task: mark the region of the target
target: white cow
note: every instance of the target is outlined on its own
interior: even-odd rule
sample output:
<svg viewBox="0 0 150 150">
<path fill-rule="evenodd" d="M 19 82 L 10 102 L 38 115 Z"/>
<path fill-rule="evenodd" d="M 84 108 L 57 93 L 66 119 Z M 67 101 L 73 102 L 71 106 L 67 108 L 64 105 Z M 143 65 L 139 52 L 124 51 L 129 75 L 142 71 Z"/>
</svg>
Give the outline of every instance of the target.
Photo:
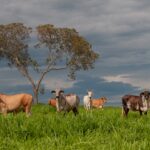
<svg viewBox="0 0 150 150">
<path fill-rule="evenodd" d="M 88 94 L 84 96 L 83 100 L 84 108 L 87 110 L 91 109 L 92 105 L 91 100 L 92 102 L 92 97 L 93 93 L 90 89 L 87 93 Z"/>
</svg>

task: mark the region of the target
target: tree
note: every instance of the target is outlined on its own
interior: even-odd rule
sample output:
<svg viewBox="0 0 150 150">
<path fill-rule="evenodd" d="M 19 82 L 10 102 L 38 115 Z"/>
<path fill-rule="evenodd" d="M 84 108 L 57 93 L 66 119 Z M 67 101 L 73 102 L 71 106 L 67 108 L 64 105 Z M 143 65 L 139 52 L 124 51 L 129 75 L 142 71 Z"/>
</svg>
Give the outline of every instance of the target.
<svg viewBox="0 0 150 150">
<path fill-rule="evenodd" d="M 43 50 L 40 48 L 48 48 L 48 53 L 45 57 L 45 68 L 41 70 L 40 64 L 29 55 L 28 49 L 28 45 L 30 37 L 31 29 L 25 26 L 21 23 L 14 23 L 6 25 L 0 25 L 0 58 L 8 58 L 10 66 L 14 66 L 28 79 L 32 86 L 35 100 L 36 103 L 38 103 L 38 96 L 40 89 L 41 83 L 48 72 L 55 70 L 69 69 L 68 74 L 70 78 L 75 79 L 76 71 L 83 70 L 87 70 L 93 68 L 94 63 L 99 55 L 92 50 L 92 46 L 82 37 L 79 34 L 75 29 L 63 28 L 58 28 L 53 26 L 49 24 L 45 25 L 41 25 L 36 28 L 38 40 L 38 43 L 34 46 L 39 50 Z M 29 66 L 40 74 L 39 80 L 34 82 L 34 79 L 29 72 Z"/>
<path fill-rule="evenodd" d="M 4 25 L 0 25 L 0 56 L 1 58 L 5 58 L 8 60 L 8 64 L 11 68 L 13 66 L 17 68 L 20 73 L 27 78 L 32 85 L 33 89 L 33 90 L 35 93 L 36 85 L 33 80 L 32 76 L 30 76 L 29 70 L 29 66 L 31 66 L 35 69 L 37 65 L 36 61 L 33 60 L 30 56 L 28 50 L 28 42 L 30 38 L 31 28 L 29 28 L 25 26 L 21 23 L 11 23 L 13 24 Z"/>
</svg>

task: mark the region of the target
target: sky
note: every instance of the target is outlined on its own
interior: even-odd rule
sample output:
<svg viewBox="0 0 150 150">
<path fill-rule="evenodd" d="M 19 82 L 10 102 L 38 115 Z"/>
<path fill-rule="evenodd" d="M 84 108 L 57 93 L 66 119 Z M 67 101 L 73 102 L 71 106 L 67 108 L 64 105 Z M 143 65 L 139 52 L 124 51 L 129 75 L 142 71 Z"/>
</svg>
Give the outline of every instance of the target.
<svg viewBox="0 0 150 150">
<path fill-rule="evenodd" d="M 77 73 L 77 79 L 73 81 L 68 80 L 65 70 L 60 72 L 62 73 L 54 72 L 49 73 L 43 81 L 42 86 L 44 86 L 46 90 L 44 95 L 40 95 L 40 102 L 47 103 L 48 99 L 52 96 L 50 91 L 58 87 L 63 88 L 66 93 L 73 92 L 79 95 L 82 102 L 83 95 L 85 95 L 88 89 L 92 89 L 94 93 L 93 97 L 96 98 L 104 96 L 108 98 L 107 105 L 120 106 L 121 104 L 121 97 L 126 94 L 131 94 L 138 95 L 143 90 L 150 90 L 150 49 L 149 51 L 150 45 L 150 1 L 148 0 L 73 0 L 0 0 L 0 24 L 6 24 L 14 22 L 21 22 L 28 26 L 33 27 L 33 28 L 41 24 L 52 24 L 58 27 L 62 27 L 75 28 L 81 35 L 87 39 L 90 44 L 92 44 L 93 50 L 100 54 L 100 58 L 96 61 L 94 69 L 85 72 L 81 71 Z M 15 68 L 9 68 L 3 60 L 0 60 L 0 92 L 12 94 L 23 92 L 32 93 L 32 88 L 28 81 L 23 77 L 19 73 Z M 36 55 L 37 59 L 41 59 L 42 55 Z M 37 75 L 33 74 L 35 80 L 38 79 Z"/>
</svg>

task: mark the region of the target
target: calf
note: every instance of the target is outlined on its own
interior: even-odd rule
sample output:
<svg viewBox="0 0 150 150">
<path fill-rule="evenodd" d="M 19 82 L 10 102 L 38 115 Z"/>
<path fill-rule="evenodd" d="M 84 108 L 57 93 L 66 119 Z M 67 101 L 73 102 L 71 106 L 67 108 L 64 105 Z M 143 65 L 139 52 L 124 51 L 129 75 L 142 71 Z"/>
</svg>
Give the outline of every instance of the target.
<svg viewBox="0 0 150 150">
<path fill-rule="evenodd" d="M 91 102 L 93 93 L 90 89 L 87 93 L 88 94 L 84 96 L 83 99 L 84 108 L 87 110 L 91 109 Z"/>
<path fill-rule="evenodd" d="M 0 94 L 0 112 L 6 115 L 9 112 L 14 112 L 14 113 L 18 112 L 18 110 L 22 107 L 28 117 L 30 114 L 30 113 L 32 102 L 33 100 L 32 95 L 23 93 L 22 94 L 8 95 L 4 94 Z"/>
<path fill-rule="evenodd" d="M 55 108 L 56 108 L 56 99 L 50 99 L 48 102 L 49 105 Z"/>
<path fill-rule="evenodd" d="M 64 115 L 68 112 L 70 112 L 72 110 L 74 114 L 74 115 L 78 114 L 78 108 L 80 100 L 78 96 L 76 94 L 72 94 L 64 95 L 64 91 L 60 90 L 61 89 L 56 89 L 56 90 L 51 92 L 51 93 L 55 93 L 56 104 L 56 108 L 58 112 L 63 111 L 64 111 Z"/>
<path fill-rule="evenodd" d="M 144 114 L 147 114 L 148 108 L 149 108 L 150 92 L 146 91 L 145 91 L 141 93 L 140 92 L 140 96 L 130 95 L 126 95 L 122 97 L 122 106 L 123 104 L 122 112 L 124 116 L 127 116 L 129 111 L 129 110 L 138 111 L 139 111 L 139 112 L 141 116 L 144 111 Z"/>
<path fill-rule="evenodd" d="M 103 105 L 107 102 L 107 98 L 104 97 L 100 97 L 102 98 L 94 99 L 92 101 L 92 107 L 99 108 L 103 108 Z"/>
</svg>

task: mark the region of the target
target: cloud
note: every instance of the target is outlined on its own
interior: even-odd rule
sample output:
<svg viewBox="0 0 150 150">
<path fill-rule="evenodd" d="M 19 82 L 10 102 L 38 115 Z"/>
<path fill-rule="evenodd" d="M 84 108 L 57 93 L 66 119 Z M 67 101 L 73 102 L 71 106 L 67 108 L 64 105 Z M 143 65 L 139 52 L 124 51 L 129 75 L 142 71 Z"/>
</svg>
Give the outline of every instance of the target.
<svg viewBox="0 0 150 150">
<path fill-rule="evenodd" d="M 43 81 L 43 83 L 46 89 L 50 89 L 53 90 L 51 89 L 62 88 L 63 89 L 72 88 L 76 82 L 77 81 L 67 81 L 66 79 L 60 78 L 56 78 L 52 77 L 52 78 L 47 79 Z"/>
<path fill-rule="evenodd" d="M 120 74 L 122 75 L 110 76 L 106 76 L 102 77 L 105 81 L 110 83 L 113 82 L 117 82 L 115 83 L 120 82 L 125 84 L 129 84 L 133 86 L 133 87 L 137 87 L 140 89 L 138 90 L 150 89 L 150 85 L 148 81 L 144 79 L 140 79 L 139 81 L 139 78 L 137 78 L 134 76 L 130 74 Z"/>
<path fill-rule="evenodd" d="M 121 105 L 121 98 L 123 95 L 131 93 L 132 94 L 139 94 L 139 90 L 140 91 L 138 87 L 132 86 L 132 85 L 128 83 L 124 83 L 120 81 L 115 81 L 107 82 L 105 79 L 97 77 L 93 77 L 89 75 L 80 75 L 79 79 L 81 80 L 77 82 L 76 82 L 73 87 L 65 90 L 67 94 L 68 93 L 72 93 L 73 92 L 79 95 L 81 99 L 81 103 L 82 102 L 83 96 L 86 95 L 88 89 L 92 89 L 94 93 L 94 98 L 96 98 L 104 96 L 108 98 L 109 100 L 108 104 L 107 105 L 115 104 L 117 105 Z"/>
</svg>

